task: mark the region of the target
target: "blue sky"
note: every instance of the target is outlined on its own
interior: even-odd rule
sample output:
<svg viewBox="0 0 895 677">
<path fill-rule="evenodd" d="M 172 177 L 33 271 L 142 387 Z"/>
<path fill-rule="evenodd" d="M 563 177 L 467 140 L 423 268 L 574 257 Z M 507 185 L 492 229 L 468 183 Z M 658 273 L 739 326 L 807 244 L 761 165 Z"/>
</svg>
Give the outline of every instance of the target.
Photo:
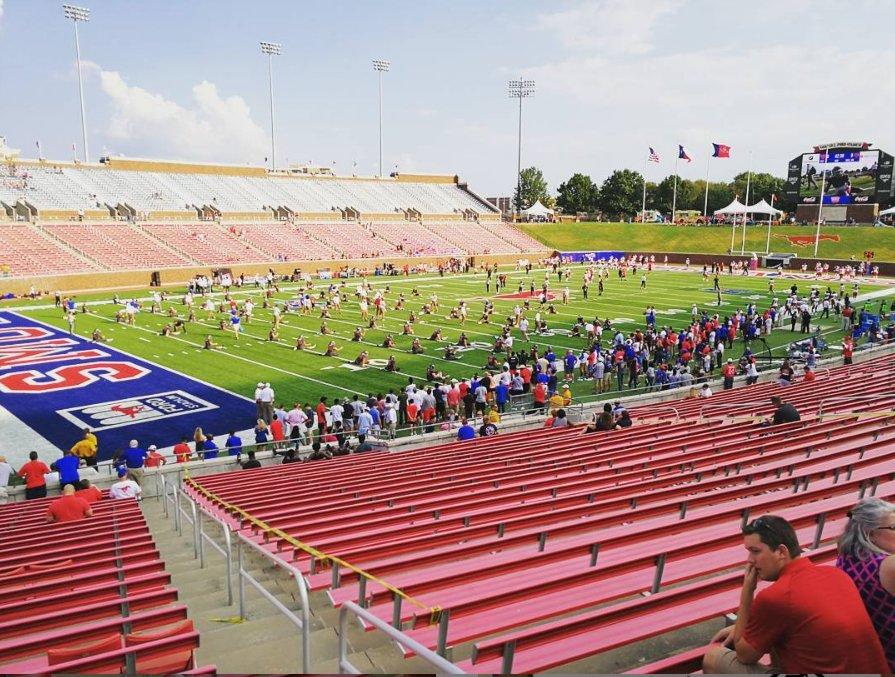
<svg viewBox="0 0 895 677">
<path fill-rule="evenodd" d="M 523 164 L 542 167 L 552 189 L 577 170 L 601 181 L 615 167 L 642 169 L 647 146 L 656 147 L 664 163 L 649 168 L 650 179 L 671 173 L 676 143 L 683 143 L 695 161 L 679 170 L 685 177 L 702 178 L 711 140 L 732 145 L 733 158 L 711 163 L 712 177 L 727 179 L 750 166 L 783 176 L 788 159 L 822 142 L 863 139 L 891 152 L 895 149 L 895 92 L 888 83 L 895 66 L 895 3 L 886 1 L 758 0 L 746 3 L 674 0 L 450 1 L 237 2 L 224 0 L 156 1 L 84 0 L 92 11 L 91 22 L 81 25 L 82 56 L 85 61 L 88 131 L 92 159 L 104 154 L 261 164 L 270 153 L 266 58 L 259 53 L 258 40 L 281 41 L 284 52 L 274 60 L 278 162 L 332 164 L 340 174 L 377 172 L 377 81 L 369 60 L 382 57 L 393 62 L 385 78 L 384 165 L 389 170 L 457 172 L 482 194 L 509 194 L 515 178 L 517 109 L 506 93 L 506 80 L 520 76 L 536 80 L 537 94 L 525 102 Z M 31 157 L 38 139 L 47 158 L 70 158 L 72 142 L 81 145 L 72 27 L 56 1 L 0 0 L 0 135 Z"/>
</svg>

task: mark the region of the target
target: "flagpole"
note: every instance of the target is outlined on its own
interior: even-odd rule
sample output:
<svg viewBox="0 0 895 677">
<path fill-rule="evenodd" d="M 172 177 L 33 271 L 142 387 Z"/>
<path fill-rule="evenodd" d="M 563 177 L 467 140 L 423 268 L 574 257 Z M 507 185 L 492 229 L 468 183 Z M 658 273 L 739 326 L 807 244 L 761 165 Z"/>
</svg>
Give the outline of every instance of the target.
<svg viewBox="0 0 895 677">
<path fill-rule="evenodd" d="M 709 164 L 711 156 L 712 155 L 708 155 L 706 162 L 705 185 L 704 206 L 704 210 L 703 214 L 704 218 L 704 221 L 707 221 L 707 206 L 709 187 Z"/>
<path fill-rule="evenodd" d="M 671 217 L 671 222 L 673 226 L 675 222 L 676 202 L 677 177 L 680 149 L 679 150 L 675 162 L 674 170 L 673 185 L 673 199 Z"/>
<path fill-rule="evenodd" d="M 642 203 L 641 219 L 641 223 L 645 223 L 646 194 L 646 173 L 648 165 L 649 157 L 648 155 L 644 162 L 643 182 Z"/>
<path fill-rule="evenodd" d="M 768 224 L 767 236 L 766 247 L 766 256 L 770 253 L 769 249 L 771 233 L 771 224 L 773 216 L 773 212 L 769 213 Z M 771 199 L 771 206 L 772 210 L 773 208 L 775 198 L 775 194 L 772 194 Z"/>
<path fill-rule="evenodd" d="M 750 149 L 749 158 L 749 167 L 747 177 L 747 183 L 745 199 L 745 205 L 748 207 L 751 178 L 751 173 L 753 158 L 752 152 Z M 742 243 L 741 248 L 741 255 L 744 255 L 745 251 L 746 229 L 747 213 L 744 211 L 743 218 Z"/>
<path fill-rule="evenodd" d="M 823 199 L 825 191 L 825 180 L 826 170 L 824 169 L 822 176 L 822 181 L 819 199 L 819 204 L 817 220 L 817 225 L 815 241 L 814 255 L 815 259 L 818 255 L 819 240 L 820 236 L 822 207 L 823 205 Z"/>
</svg>

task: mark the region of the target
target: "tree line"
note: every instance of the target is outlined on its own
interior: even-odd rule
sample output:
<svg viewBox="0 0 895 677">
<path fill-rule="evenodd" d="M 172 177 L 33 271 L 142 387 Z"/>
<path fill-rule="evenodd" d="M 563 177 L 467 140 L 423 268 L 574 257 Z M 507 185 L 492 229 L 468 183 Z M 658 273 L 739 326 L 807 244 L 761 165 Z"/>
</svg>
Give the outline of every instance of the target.
<svg viewBox="0 0 895 677">
<path fill-rule="evenodd" d="M 554 198 L 540 168 L 530 167 L 522 170 L 520 183 L 514 192 L 514 205 L 521 203 L 522 209 L 526 209 L 539 200 L 546 206 L 559 209 L 564 214 L 600 214 L 613 220 L 631 218 L 641 210 L 644 177 L 640 172 L 627 169 L 613 171 L 599 186 L 586 174 L 576 173 L 558 186 Z M 787 204 L 784 191 L 785 179 L 766 173 L 752 173 L 749 182 L 749 202 L 753 204 L 763 199 L 770 202 L 772 194 L 776 196 L 775 206 L 783 210 L 794 207 Z M 731 182 L 708 182 L 708 215 L 732 202 L 735 196 L 745 202 L 748 176 L 746 172 L 736 175 Z M 694 210 L 703 211 L 706 183 L 704 179 L 690 180 L 678 176 L 676 209 L 681 210 Z M 646 182 L 647 193 L 646 208 L 670 216 L 674 189 L 674 176 L 670 174 L 657 183 Z"/>
</svg>

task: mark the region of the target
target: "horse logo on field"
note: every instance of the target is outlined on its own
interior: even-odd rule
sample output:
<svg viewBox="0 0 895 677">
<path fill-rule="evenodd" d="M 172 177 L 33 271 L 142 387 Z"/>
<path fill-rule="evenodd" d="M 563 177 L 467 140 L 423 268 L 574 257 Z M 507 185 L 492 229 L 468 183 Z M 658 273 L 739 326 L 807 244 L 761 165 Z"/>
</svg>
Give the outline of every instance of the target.
<svg viewBox="0 0 895 677">
<path fill-rule="evenodd" d="M 788 235 L 778 234 L 775 236 L 779 237 L 786 238 L 792 246 L 805 247 L 814 244 L 816 239 L 815 235 Z M 840 236 L 833 234 L 821 234 L 819 237 L 819 241 L 823 241 L 840 242 Z"/>
<path fill-rule="evenodd" d="M 142 396 L 58 410 L 58 414 L 75 425 L 100 430 L 114 428 L 209 410 L 216 409 L 217 406 L 182 390 L 177 390 Z"/>
</svg>

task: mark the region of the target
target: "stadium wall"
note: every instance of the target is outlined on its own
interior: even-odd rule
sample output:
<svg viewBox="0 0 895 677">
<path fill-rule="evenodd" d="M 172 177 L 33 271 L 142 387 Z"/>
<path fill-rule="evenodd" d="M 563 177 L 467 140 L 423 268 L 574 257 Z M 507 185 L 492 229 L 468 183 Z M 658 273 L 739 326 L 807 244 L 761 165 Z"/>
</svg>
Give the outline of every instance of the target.
<svg viewBox="0 0 895 677">
<path fill-rule="evenodd" d="M 228 268 L 237 276 L 242 273 L 249 275 L 264 272 L 269 268 L 279 275 L 291 275 L 296 268 L 303 273 L 315 274 L 321 271 L 331 270 L 334 274 L 344 267 L 366 268 L 371 271 L 378 264 L 390 263 L 399 268 L 405 266 L 433 265 L 462 257 L 440 256 L 423 257 L 342 259 L 321 261 L 261 262 L 254 263 L 157 269 L 160 274 L 162 286 L 183 284 L 201 274 L 208 275 L 212 269 Z M 148 288 L 153 268 L 128 271 L 102 271 L 21 278 L 0 279 L 0 293 L 12 293 L 20 296 L 27 293 L 32 285 L 40 291 L 51 293 L 56 290 L 67 292 L 81 292 L 133 288 Z M 472 255 L 476 266 L 483 264 L 513 264 L 520 259 L 538 260 L 551 256 L 550 249 L 537 252 L 483 255 Z"/>
</svg>

